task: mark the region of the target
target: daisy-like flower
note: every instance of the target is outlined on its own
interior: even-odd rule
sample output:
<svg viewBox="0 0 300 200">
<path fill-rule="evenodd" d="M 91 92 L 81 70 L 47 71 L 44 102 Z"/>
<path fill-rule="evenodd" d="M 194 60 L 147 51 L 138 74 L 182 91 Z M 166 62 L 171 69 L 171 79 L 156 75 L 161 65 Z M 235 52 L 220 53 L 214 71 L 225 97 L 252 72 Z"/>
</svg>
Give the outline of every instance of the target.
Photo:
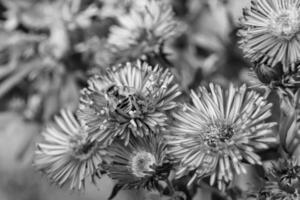
<svg viewBox="0 0 300 200">
<path fill-rule="evenodd" d="M 37 168 L 39 170 L 46 174 L 51 181 L 62 187 L 62 186 L 69 185 L 71 189 L 80 189 L 84 188 L 86 178 L 91 177 L 93 182 L 95 178 L 100 176 L 99 170 L 100 170 L 99 166 L 103 161 L 106 152 L 100 147 L 98 143 L 88 140 L 87 134 L 72 113 L 67 110 L 63 110 L 60 117 L 56 116 L 54 124 L 48 126 L 43 133 L 43 140 L 37 145 L 37 149 L 35 153 L 34 164 Z"/>
<path fill-rule="evenodd" d="M 166 146 L 163 139 L 158 135 L 151 135 L 143 137 L 132 138 L 126 147 L 123 142 L 115 140 L 113 144 L 108 148 L 112 161 L 104 167 L 108 171 L 108 175 L 113 179 L 117 181 L 117 184 L 121 186 L 124 189 L 132 189 L 145 188 L 149 190 L 158 188 L 158 180 L 165 180 L 168 176 L 170 169 L 170 164 L 168 161 L 166 151 Z"/>
<path fill-rule="evenodd" d="M 113 26 L 108 40 L 109 43 L 117 52 L 131 49 L 136 49 L 140 53 L 145 53 L 153 50 L 157 46 L 166 40 L 174 36 L 178 33 L 178 27 L 179 23 L 174 19 L 174 14 L 170 5 L 165 4 L 161 1 L 157 0 L 144 0 L 137 5 L 132 8 L 128 14 L 125 14 L 118 17 L 119 26 Z"/>
<path fill-rule="evenodd" d="M 299 191 L 294 189 L 292 190 L 288 190 L 281 187 L 278 182 L 272 181 L 267 181 L 264 186 L 259 192 L 257 195 L 257 200 L 298 200 L 300 199 L 300 195 Z"/>
<path fill-rule="evenodd" d="M 174 77 L 169 70 L 164 70 L 158 66 L 154 67 L 139 61 L 135 63 L 129 63 L 115 67 L 104 75 L 95 77 L 89 80 L 89 87 L 83 90 L 83 95 L 78 116 L 87 127 L 88 131 L 92 136 L 92 140 L 97 140 L 105 145 L 109 144 L 117 137 L 125 140 L 125 144 L 129 143 L 130 136 L 143 136 L 148 135 L 151 131 L 157 133 L 165 128 L 168 124 L 168 117 L 167 113 L 176 107 L 175 98 L 180 95 L 179 86 L 173 82 Z"/>
<path fill-rule="evenodd" d="M 271 104 L 267 102 L 264 98 L 254 91 L 249 91 L 245 85 L 237 89 L 231 84 L 228 90 L 224 90 L 219 86 L 211 83 L 208 90 L 204 87 L 199 87 L 198 91 L 191 91 L 192 105 L 184 104 L 181 110 L 174 114 L 175 121 L 171 131 L 166 137 L 169 145 L 169 154 L 179 162 L 177 176 L 180 177 L 190 174 L 192 177 L 188 184 L 193 184 L 195 179 L 202 178 L 210 175 L 210 183 L 211 185 L 218 181 L 218 188 L 223 190 L 225 185 L 222 183 L 229 183 L 233 178 L 235 174 L 246 173 L 246 169 L 243 165 L 244 161 L 254 165 L 261 164 L 260 158 L 256 153 L 257 150 L 267 149 L 269 146 L 277 141 L 272 132 L 272 128 L 276 123 L 264 122 L 271 114 Z"/>
<path fill-rule="evenodd" d="M 280 159 L 276 162 L 273 162 L 272 165 L 272 170 L 271 170 L 269 175 L 278 182 L 279 182 L 282 187 L 285 187 L 296 188 L 300 189 L 300 167 L 296 159 Z"/>
<path fill-rule="evenodd" d="M 300 44 L 299 40 L 300 34 L 300 0 L 252 0 L 250 9 L 245 9 L 242 21 L 243 28 L 240 32 L 242 39 L 240 42 L 246 57 L 250 58 L 254 63 L 265 63 L 273 67 L 279 62 L 284 64 L 286 69 L 288 65 L 299 61 L 300 57 Z"/>
<path fill-rule="evenodd" d="M 284 200 L 298 200 L 300 197 L 300 167 L 298 164 L 296 159 L 280 159 L 276 162 L 272 162 L 272 167 L 267 173 L 267 180 L 265 184 L 258 194 L 259 194 L 258 199 L 263 197 L 267 200 L 277 199 Z"/>
</svg>

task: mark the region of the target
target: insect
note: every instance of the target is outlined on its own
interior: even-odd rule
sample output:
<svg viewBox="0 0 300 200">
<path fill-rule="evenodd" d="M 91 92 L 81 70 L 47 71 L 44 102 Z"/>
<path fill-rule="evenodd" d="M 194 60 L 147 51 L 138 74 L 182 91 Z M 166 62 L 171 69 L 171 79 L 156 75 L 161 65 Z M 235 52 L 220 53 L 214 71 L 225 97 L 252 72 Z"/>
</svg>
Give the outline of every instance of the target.
<svg viewBox="0 0 300 200">
<path fill-rule="evenodd" d="M 281 77 L 283 73 L 282 64 L 280 63 L 273 67 L 271 67 L 263 63 L 259 64 L 256 64 L 254 68 L 255 74 L 256 72 L 257 77 L 261 82 L 265 84 L 269 84 L 273 81 L 278 81 Z"/>
<path fill-rule="evenodd" d="M 139 106 L 137 102 L 137 96 L 136 96 L 134 88 L 126 87 L 121 87 L 116 85 L 112 85 L 107 88 L 105 95 L 108 102 L 109 107 L 111 107 L 111 111 L 120 116 L 123 118 L 129 119 L 134 118 L 141 113 L 140 110 Z"/>
</svg>

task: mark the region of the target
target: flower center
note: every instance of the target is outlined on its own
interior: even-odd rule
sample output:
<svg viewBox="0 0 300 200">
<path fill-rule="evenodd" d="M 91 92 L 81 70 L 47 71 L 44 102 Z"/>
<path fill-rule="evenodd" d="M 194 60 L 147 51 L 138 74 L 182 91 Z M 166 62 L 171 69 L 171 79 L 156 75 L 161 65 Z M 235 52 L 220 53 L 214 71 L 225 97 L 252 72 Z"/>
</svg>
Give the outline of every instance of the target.
<svg viewBox="0 0 300 200">
<path fill-rule="evenodd" d="M 73 138 L 69 141 L 72 152 L 72 155 L 76 158 L 80 160 L 85 160 L 89 158 L 93 154 L 94 150 L 96 147 L 97 146 L 95 142 L 91 142 L 87 141 L 85 137 L 78 135 L 74 138 Z"/>
<path fill-rule="evenodd" d="M 234 129 L 229 125 L 223 125 L 225 126 L 217 127 L 219 128 L 214 127 L 209 130 L 208 133 L 204 139 L 207 145 L 214 148 L 218 146 L 218 144 L 223 143 L 225 143 L 231 139 L 234 134 Z"/>
<path fill-rule="evenodd" d="M 234 134 L 234 131 L 232 127 L 230 126 L 225 126 L 221 128 L 219 133 L 219 137 L 220 141 L 225 142 L 227 140 L 231 139 Z"/>
<path fill-rule="evenodd" d="M 281 174 L 283 174 L 280 178 L 280 183 L 283 185 L 292 186 L 296 185 L 300 183 L 300 177 L 299 175 L 300 171 L 300 167 L 298 166 L 290 168 L 289 168 L 282 171 Z"/>
<path fill-rule="evenodd" d="M 277 37 L 289 40 L 295 36 L 299 31 L 300 26 L 299 15 L 295 8 L 294 10 L 285 11 L 270 21 L 270 29 L 272 34 Z"/>
<path fill-rule="evenodd" d="M 143 151 L 141 152 L 139 152 L 134 155 L 131 160 L 131 167 L 133 174 L 137 177 L 144 177 L 148 175 L 152 172 L 154 171 L 153 167 L 156 163 L 156 160 L 152 153 L 147 152 Z"/>
</svg>

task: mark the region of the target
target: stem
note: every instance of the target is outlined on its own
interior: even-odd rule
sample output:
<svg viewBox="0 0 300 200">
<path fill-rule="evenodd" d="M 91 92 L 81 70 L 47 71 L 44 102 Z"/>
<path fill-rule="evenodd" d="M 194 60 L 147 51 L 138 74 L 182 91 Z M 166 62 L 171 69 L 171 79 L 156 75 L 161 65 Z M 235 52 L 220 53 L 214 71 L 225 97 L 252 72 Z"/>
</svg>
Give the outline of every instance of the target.
<svg viewBox="0 0 300 200">
<path fill-rule="evenodd" d="M 166 182 L 171 195 L 169 196 L 173 196 L 175 193 L 175 189 L 172 182 L 168 179 L 167 178 Z"/>
</svg>

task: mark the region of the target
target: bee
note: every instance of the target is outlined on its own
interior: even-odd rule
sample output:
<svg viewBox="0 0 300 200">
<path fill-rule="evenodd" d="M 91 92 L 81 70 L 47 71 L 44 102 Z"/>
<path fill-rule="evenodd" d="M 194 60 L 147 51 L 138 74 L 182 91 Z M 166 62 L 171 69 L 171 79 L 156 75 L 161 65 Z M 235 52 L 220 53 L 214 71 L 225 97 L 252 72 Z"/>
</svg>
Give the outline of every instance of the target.
<svg viewBox="0 0 300 200">
<path fill-rule="evenodd" d="M 126 87 L 121 87 L 114 84 L 110 86 L 106 89 L 105 96 L 108 102 L 108 105 L 111 109 L 113 111 L 117 114 L 121 116 L 126 118 L 130 118 L 134 117 L 137 113 L 141 113 L 139 111 L 139 107 L 137 103 L 137 98 L 134 92 L 134 88 Z"/>
<path fill-rule="evenodd" d="M 108 107 L 112 108 L 113 110 L 116 109 L 117 106 L 120 98 L 122 98 L 119 96 L 121 96 L 119 92 L 120 88 L 120 87 L 114 84 L 110 86 L 105 90 L 104 94 L 106 95 L 104 95 L 108 105 Z"/>
<path fill-rule="evenodd" d="M 266 84 L 270 84 L 271 82 L 278 81 L 281 77 L 283 73 L 282 65 L 283 64 L 279 63 L 273 67 L 266 65 L 268 64 L 261 63 L 257 63 L 254 68 L 254 70 L 258 78 L 262 83 Z"/>
</svg>

